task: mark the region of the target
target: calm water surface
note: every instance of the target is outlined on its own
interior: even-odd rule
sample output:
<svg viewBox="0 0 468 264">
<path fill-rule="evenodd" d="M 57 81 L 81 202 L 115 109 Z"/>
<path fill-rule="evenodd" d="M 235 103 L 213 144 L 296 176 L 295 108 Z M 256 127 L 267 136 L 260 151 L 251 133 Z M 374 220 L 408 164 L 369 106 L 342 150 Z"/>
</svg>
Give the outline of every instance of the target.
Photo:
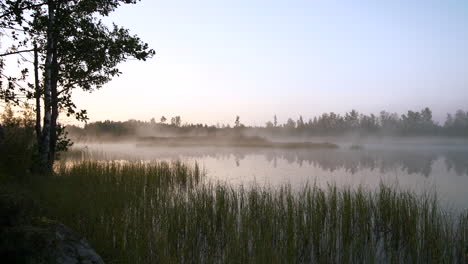
<svg viewBox="0 0 468 264">
<path fill-rule="evenodd" d="M 289 184 L 294 188 L 300 188 L 308 184 L 316 184 L 320 186 L 325 186 L 330 183 L 334 183 L 340 186 L 356 186 L 361 185 L 372 188 L 383 182 L 419 191 L 435 189 L 445 204 L 458 209 L 468 209 L 468 142 L 451 142 L 447 143 L 435 142 L 422 144 L 406 142 L 387 143 L 383 144 L 370 143 L 362 144 L 363 150 L 351 150 L 348 143 L 341 142 L 338 150 L 295 150 L 240 148 L 201 147 L 195 148 L 137 147 L 135 143 L 113 144 L 80 143 L 74 146 L 78 149 L 86 149 L 90 158 L 98 160 L 141 160 L 145 161 L 160 160 L 180 160 L 191 163 L 197 162 L 205 169 L 209 180 L 225 182 L 235 185 L 247 185 L 254 184 L 262 186 L 277 186 L 283 184 Z"/>
</svg>

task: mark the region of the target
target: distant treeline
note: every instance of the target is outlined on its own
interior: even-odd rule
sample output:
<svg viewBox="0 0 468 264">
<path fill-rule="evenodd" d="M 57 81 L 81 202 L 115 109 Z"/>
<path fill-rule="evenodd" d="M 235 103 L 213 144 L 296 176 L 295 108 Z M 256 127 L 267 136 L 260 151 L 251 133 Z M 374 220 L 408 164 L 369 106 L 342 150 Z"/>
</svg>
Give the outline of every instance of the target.
<svg viewBox="0 0 468 264">
<path fill-rule="evenodd" d="M 183 124 L 180 116 L 172 117 L 169 123 L 164 115 L 157 122 L 154 118 L 149 121 L 128 120 L 123 122 L 115 121 L 94 122 L 87 124 L 82 128 L 75 126 L 68 126 L 68 131 L 72 136 L 79 137 L 107 136 L 118 137 L 168 135 L 220 135 L 251 134 L 271 136 L 320 136 L 331 135 L 336 136 L 352 134 L 367 135 L 419 136 L 468 136 L 468 112 L 459 110 L 454 114 L 448 114 L 444 124 L 439 124 L 433 120 L 432 112 L 428 107 L 419 111 L 410 111 L 401 115 L 384 111 L 377 114 L 366 115 L 353 110 L 342 115 L 331 112 L 306 120 L 301 116 L 296 120 L 289 118 L 285 124 L 278 124 L 276 115 L 262 127 L 245 126 L 241 122 L 238 115 L 232 125 L 228 124 L 209 125 L 203 124 Z"/>
</svg>

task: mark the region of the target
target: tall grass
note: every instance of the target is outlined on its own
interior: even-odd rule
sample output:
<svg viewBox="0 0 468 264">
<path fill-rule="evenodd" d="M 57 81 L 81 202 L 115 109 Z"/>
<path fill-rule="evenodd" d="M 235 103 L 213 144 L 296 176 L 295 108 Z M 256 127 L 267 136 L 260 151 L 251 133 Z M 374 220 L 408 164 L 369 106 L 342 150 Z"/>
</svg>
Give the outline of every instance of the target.
<svg viewBox="0 0 468 264">
<path fill-rule="evenodd" d="M 331 185 L 325 189 L 308 185 L 298 192 L 287 186 L 277 188 L 257 187 L 235 187 L 203 181 L 203 174 L 197 165 L 190 167 L 179 162 L 169 163 L 115 163 L 82 162 L 69 167 L 59 167 L 55 176 L 30 182 L 29 188 L 44 209 L 42 214 L 65 223 L 86 237 L 108 263 L 403 263 L 468 263 L 468 213 L 455 216 L 440 207 L 435 193 L 419 194 L 384 185 L 374 190 L 341 188 Z"/>
</svg>

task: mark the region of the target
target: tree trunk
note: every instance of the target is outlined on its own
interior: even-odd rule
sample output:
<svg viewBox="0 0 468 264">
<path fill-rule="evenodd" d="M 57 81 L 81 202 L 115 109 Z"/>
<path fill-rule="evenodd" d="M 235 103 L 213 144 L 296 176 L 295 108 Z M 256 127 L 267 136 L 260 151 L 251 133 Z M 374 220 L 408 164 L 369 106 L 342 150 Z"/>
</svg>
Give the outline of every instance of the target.
<svg viewBox="0 0 468 264">
<path fill-rule="evenodd" d="M 58 75 L 57 52 L 56 48 L 53 53 L 54 53 L 53 66 L 52 74 L 51 97 L 52 97 L 51 104 L 51 108 L 52 112 L 51 117 L 50 142 L 49 155 L 49 168 L 53 169 L 52 168 L 55 160 L 56 148 L 58 138 L 57 127 L 57 120 L 59 115 L 58 100 L 58 94 L 57 87 Z"/>
<path fill-rule="evenodd" d="M 41 147 L 41 101 L 40 103 L 41 98 L 41 94 L 39 81 L 38 58 L 38 53 L 37 46 L 38 45 L 34 44 L 34 66 L 35 84 L 35 88 L 36 110 L 36 122 L 35 127 L 38 147 Z"/>
<path fill-rule="evenodd" d="M 48 6 L 48 16 L 47 39 L 47 47 L 45 65 L 45 74 L 44 97 L 44 117 L 42 135 L 40 149 L 40 160 L 41 170 L 44 172 L 51 172 L 50 161 L 49 163 L 50 155 L 50 143 L 52 111 L 51 106 L 52 102 L 51 93 L 53 82 L 53 72 L 54 52 L 56 44 L 55 33 L 54 35 L 55 27 L 55 8 L 54 1 L 49 1 Z"/>
</svg>

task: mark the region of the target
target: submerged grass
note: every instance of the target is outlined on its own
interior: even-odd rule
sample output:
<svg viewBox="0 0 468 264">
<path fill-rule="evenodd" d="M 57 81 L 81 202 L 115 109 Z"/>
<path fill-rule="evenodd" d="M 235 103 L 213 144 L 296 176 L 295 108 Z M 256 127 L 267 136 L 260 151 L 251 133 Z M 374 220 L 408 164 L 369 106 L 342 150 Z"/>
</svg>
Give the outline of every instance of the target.
<svg viewBox="0 0 468 264">
<path fill-rule="evenodd" d="M 381 184 L 376 190 L 341 188 L 331 185 L 325 189 L 308 185 L 298 192 L 287 186 L 277 188 L 239 187 L 203 182 L 203 174 L 197 165 L 189 166 L 179 162 L 167 163 L 114 163 L 83 162 L 71 166 L 58 168 L 55 176 L 30 182 L 29 189 L 42 206 L 44 215 L 60 221 L 74 229 L 87 238 L 108 263 L 403 263 L 468 263 L 468 213 L 454 216 L 440 207 L 435 193 L 417 194 Z"/>
</svg>

